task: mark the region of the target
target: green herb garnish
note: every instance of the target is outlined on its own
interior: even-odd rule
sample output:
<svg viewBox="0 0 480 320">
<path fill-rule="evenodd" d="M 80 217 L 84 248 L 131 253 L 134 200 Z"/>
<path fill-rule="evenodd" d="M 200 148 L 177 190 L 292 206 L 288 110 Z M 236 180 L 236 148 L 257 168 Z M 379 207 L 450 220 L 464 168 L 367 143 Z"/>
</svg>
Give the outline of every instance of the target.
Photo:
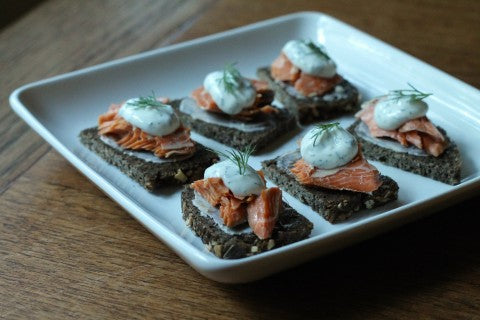
<svg viewBox="0 0 480 320">
<path fill-rule="evenodd" d="M 152 95 L 144 97 L 140 97 L 131 101 L 127 102 L 127 105 L 132 106 L 136 109 L 150 108 L 155 107 L 163 107 L 167 106 L 163 103 L 157 100 L 154 91 L 152 91 Z"/>
<path fill-rule="evenodd" d="M 228 150 L 224 153 L 225 152 L 218 151 L 211 149 L 207 149 L 209 150 L 216 153 L 221 156 L 224 157 L 232 162 L 236 165 L 237 165 L 238 169 L 240 175 L 244 175 L 248 166 L 248 160 L 251 155 L 255 150 L 255 146 L 249 145 L 245 147 L 243 151 L 239 151 L 234 149 Z"/>
<path fill-rule="evenodd" d="M 234 68 L 236 63 L 231 63 L 229 64 L 228 64 L 224 67 L 223 72 L 222 78 L 218 79 L 220 84 L 224 86 L 226 91 L 232 94 L 236 93 L 235 92 L 235 88 L 238 88 L 242 86 L 243 82 L 243 78 L 240 73 L 238 69 Z"/>
<path fill-rule="evenodd" d="M 324 47 L 320 45 L 315 44 L 313 41 L 309 40 L 302 40 L 302 43 L 306 45 L 309 49 L 311 49 L 313 53 L 328 60 L 332 60 L 326 52 Z"/>
<path fill-rule="evenodd" d="M 326 131 L 339 126 L 341 124 L 338 122 L 334 122 L 336 123 L 324 124 L 317 124 L 315 125 L 313 130 L 315 130 L 313 134 L 313 137 L 314 141 L 313 146 L 315 146 L 317 140 L 322 133 Z"/>
<path fill-rule="evenodd" d="M 412 89 L 394 90 L 390 91 L 388 95 L 388 100 L 395 100 L 395 102 L 397 102 L 401 99 L 407 99 L 410 101 L 420 101 L 426 98 L 431 95 L 433 94 L 431 93 L 424 93 L 415 88 L 414 86 L 407 82 L 408 86 Z"/>
</svg>

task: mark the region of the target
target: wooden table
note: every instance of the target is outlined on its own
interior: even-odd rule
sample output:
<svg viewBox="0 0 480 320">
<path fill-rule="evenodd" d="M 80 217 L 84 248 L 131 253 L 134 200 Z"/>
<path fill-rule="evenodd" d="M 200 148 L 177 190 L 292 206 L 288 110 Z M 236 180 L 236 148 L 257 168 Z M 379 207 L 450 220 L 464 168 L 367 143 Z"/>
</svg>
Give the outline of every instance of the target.
<svg viewBox="0 0 480 320">
<path fill-rule="evenodd" d="M 295 11 L 312 10 L 325 12 L 386 41 L 476 87 L 480 87 L 480 1 L 385 1 L 381 0 L 359 1 L 221 1 L 139 1 L 125 0 L 85 1 L 54 0 L 43 2 L 22 17 L 0 30 L 0 136 L 0 318 L 179 318 L 261 319 L 280 318 L 393 318 L 480 319 L 480 195 L 425 219 L 291 270 L 251 284 L 227 285 L 212 282 L 199 275 L 72 167 L 10 110 L 7 99 L 13 89 L 25 83 L 188 39 L 194 38 Z"/>
</svg>

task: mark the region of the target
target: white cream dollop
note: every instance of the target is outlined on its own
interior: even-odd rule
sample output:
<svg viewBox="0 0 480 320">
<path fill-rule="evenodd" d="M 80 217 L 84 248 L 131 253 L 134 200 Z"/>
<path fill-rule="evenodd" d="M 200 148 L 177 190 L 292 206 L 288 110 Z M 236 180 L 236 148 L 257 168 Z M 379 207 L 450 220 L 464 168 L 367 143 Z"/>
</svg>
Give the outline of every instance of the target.
<svg viewBox="0 0 480 320">
<path fill-rule="evenodd" d="M 229 90 L 226 89 L 224 81 L 222 81 L 224 75 L 224 71 L 216 71 L 208 74 L 204 80 L 204 89 L 210 94 L 217 105 L 223 112 L 232 115 L 238 114 L 240 112 L 245 108 L 252 106 L 256 97 L 256 90 L 248 79 L 243 78 L 239 79 L 231 79 L 235 85 Z"/>
<path fill-rule="evenodd" d="M 381 98 L 377 103 L 374 110 L 374 119 L 379 128 L 386 130 L 394 130 L 398 128 L 407 121 L 424 116 L 425 116 L 428 110 L 428 106 L 423 100 L 413 100 L 408 97 L 402 98 L 393 98 L 387 95 L 387 96 Z"/>
<path fill-rule="evenodd" d="M 330 78 L 336 75 L 336 65 L 334 61 L 322 55 L 320 55 L 307 45 L 306 41 L 296 40 L 291 40 L 285 44 L 282 50 L 289 60 L 304 73 L 325 78 Z"/>
<path fill-rule="evenodd" d="M 338 125 L 325 129 L 313 128 L 302 138 L 300 151 L 302 158 L 309 164 L 321 169 L 333 169 L 344 165 L 350 162 L 358 153 L 358 144 L 354 136 Z"/>
<path fill-rule="evenodd" d="M 164 104 L 160 106 L 144 106 L 140 107 L 136 106 L 139 98 L 134 98 L 126 101 L 121 107 L 119 111 L 119 115 L 132 125 L 139 128 L 150 135 L 157 136 L 162 136 L 167 135 L 175 131 L 180 125 L 179 119 L 174 110 L 170 105 Z"/>
<path fill-rule="evenodd" d="M 247 166 L 244 174 L 240 174 L 238 166 L 229 160 L 223 160 L 207 168 L 204 173 L 204 178 L 221 178 L 226 187 L 230 189 L 235 196 L 239 196 L 260 195 L 262 191 L 266 187 L 264 182 L 260 176 L 251 166 Z"/>
</svg>

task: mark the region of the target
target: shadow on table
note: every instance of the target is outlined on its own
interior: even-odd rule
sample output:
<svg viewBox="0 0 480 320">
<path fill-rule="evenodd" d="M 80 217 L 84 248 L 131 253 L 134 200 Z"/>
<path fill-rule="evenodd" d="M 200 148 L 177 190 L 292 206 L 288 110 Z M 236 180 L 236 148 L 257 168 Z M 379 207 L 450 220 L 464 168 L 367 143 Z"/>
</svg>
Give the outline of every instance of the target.
<svg viewBox="0 0 480 320">
<path fill-rule="evenodd" d="M 321 258 L 307 264 L 254 283 L 233 286 L 225 289 L 246 308 L 263 318 L 306 318 L 331 316 L 335 318 L 355 317 L 373 314 L 390 317 L 399 317 L 394 312 L 402 311 L 402 316 L 414 316 L 421 311 L 433 314 L 452 308 L 476 308 L 467 301 L 455 300 L 457 284 L 463 282 L 472 283 L 458 290 L 468 290 L 461 293 L 462 297 L 469 296 L 468 289 L 475 287 L 472 282 L 480 276 L 478 268 L 474 279 L 474 264 L 479 265 L 480 239 L 478 206 L 480 196 L 470 200 L 417 222 L 336 253 Z"/>
<path fill-rule="evenodd" d="M 3 10 L 0 10 L 0 29 L 5 27 L 9 24 L 12 23 L 31 10 L 43 2 L 45 0 L 24 0 L 20 1 L 16 0 L 0 0 L 0 7 Z"/>
</svg>

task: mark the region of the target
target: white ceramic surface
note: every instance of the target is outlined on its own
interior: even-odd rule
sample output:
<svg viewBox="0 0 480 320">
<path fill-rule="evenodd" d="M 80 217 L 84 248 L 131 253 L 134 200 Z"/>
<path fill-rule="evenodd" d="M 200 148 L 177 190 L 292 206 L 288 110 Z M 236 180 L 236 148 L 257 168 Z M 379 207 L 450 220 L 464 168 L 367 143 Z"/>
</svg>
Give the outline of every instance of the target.
<svg viewBox="0 0 480 320">
<path fill-rule="evenodd" d="M 140 54 L 26 85 L 14 91 L 10 98 L 11 107 L 35 130 L 79 170 L 200 273 L 217 281 L 235 283 L 255 280 L 338 249 L 419 218 L 437 209 L 460 200 L 480 190 L 480 91 L 429 65 L 329 16 L 319 13 L 305 12 L 284 16 L 213 35 Z M 177 98 L 185 96 L 202 83 L 205 74 L 230 62 L 238 62 L 237 66 L 245 75 L 254 77 L 257 67 L 268 65 L 275 58 L 286 41 L 295 38 L 311 38 L 322 42 L 339 66 L 339 72 L 358 87 L 365 99 L 382 94 L 391 89 L 404 88 L 408 81 L 423 91 L 435 93 L 427 99 L 430 105 L 429 117 L 437 124 L 446 129 L 451 138 L 457 142 L 464 160 L 461 185 L 451 186 L 374 162 L 380 171 L 396 180 L 400 187 L 398 201 L 374 210 L 359 213 L 346 222 L 332 225 L 297 200 L 285 193 L 285 200 L 315 224 L 309 239 L 259 255 L 237 260 L 221 260 L 205 250 L 200 240 L 185 226 L 181 217 L 180 188 L 169 188 L 154 194 L 149 193 L 81 145 L 77 136 L 82 129 L 95 125 L 98 115 L 106 110 L 110 103 L 149 93 L 153 90 L 159 95 Z M 261 160 L 269 159 L 295 148 L 295 142 L 303 132 L 298 132 L 272 146 L 259 156 L 253 157 L 251 163 L 259 169 Z M 225 148 L 221 144 L 194 134 L 195 140 L 214 148 Z M 342 125 L 346 126 L 353 122 L 353 116 L 340 118 Z"/>
</svg>

